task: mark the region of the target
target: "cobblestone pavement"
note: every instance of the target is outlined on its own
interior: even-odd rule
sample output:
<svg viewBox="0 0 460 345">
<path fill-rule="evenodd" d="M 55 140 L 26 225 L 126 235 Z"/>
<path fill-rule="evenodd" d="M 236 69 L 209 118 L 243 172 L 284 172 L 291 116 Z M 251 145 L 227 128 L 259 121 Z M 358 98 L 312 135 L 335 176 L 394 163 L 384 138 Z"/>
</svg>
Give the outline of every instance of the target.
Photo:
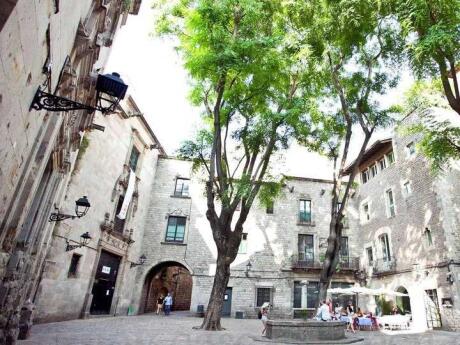
<svg viewBox="0 0 460 345">
<path fill-rule="evenodd" d="M 150 314 L 140 316 L 100 318 L 70 321 L 37 325 L 33 326 L 31 336 L 28 340 L 19 341 L 17 345 L 148 345 L 181 345 L 185 344 L 196 345 L 218 345 L 274 344 L 252 340 L 260 335 L 262 327 L 260 320 L 247 320 L 223 319 L 223 325 L 227 330 L 219 332 L 213 332 L 191 329 L 200 324 L 201 319 L 182 315 L 158 316 Z M 371 345 L 391 345 L 458 344 L 459 333 L 440 331 L 432 331 L 421 334 L 384 334 L 380 332 L 361 331 L 358 335 L 366 340 L 356 344 Z"/>
</svg>

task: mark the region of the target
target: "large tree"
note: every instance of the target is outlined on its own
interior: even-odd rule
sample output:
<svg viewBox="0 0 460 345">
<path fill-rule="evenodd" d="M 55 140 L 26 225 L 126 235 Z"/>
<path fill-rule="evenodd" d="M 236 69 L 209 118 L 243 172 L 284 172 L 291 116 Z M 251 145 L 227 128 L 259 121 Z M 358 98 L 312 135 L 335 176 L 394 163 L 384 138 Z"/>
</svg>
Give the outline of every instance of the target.
<svg viewBox="0 0 460 345">
<path fill-rule="evenodd" d="M 416 134 L 421 136 L 420 140 L 417 142 L 417 146 L 420 151 L 430 162 L 432 172 L 435 174 L 439 173 L 449 168 L 452 162 L 460 160 L 460 129 L 458 119 L 452 111 L 444 94 L 442 84 L 440 80 L 432 80 L 430 81 L 416 81 L 406 93 L 403 105 L 403 109 L 404 113 L 416 112 L 419 120 L 417 123 L 407 126 L 400 126 L 399 131 L 404 135 L 409 135 Z"/>
<path fill-rule="evenodd" d="M 451 108 L 460 115 L 460 91 L 457 73 L 460 54 L 460 0 L 390 0 L 390 14 L 396 15 L 401 26 L 403 35 L 406 40 L 406 49 L 412 69 L 419 78 L 430 77 L 440 78 L 445 95 Z"/>
<path fill-rule="evenodd" d="M 323 130 L 318 135 L 326 143 L 324 150 L 334 162 L 333 185 L 331 203 L 331 217 L 327 248 L 320 278 L 320 298 L 324 300 L 332 277 L 340 263 L 340 249 L 345 209 L 354 185 L 355 177 L 368 144 L 376 129 L 386 126 L 391 122 L 391 115 L 394 109 L 380 104 L 378 99 L 397 83 L 397 75 L 392 67 L 399 61 L 401 48 L 394 22 L 385 19 L 379 6 L 372 0 L 353 0 L 331 1 L 318 0 L 305 2 L 292 2 L 288 12 L 298 34 L 299 44 L 308 46 L 316 60 L 317 74 L 316 81 L 322 92 L 318 100 L 323 105 L 318 107 Z M 357 142 L 361 140 L 357 156 L 349 157 L 352 137 Z M 346 169 L 351 158 L 355 158 L 351 167 Z"/>
<path fill-rule="evenodd" d="M 278 150 L 285 148 L 289 145 L 289 139 L 296 128 L 301 126 L 303 135 L 308 137 L 309 129 L 308 111 L 311 103 L 310 65 L 305 51 L 292 48 L 280 0 L 197 0 L 193 1 L 160 2 L 161 15 L 157 23 L 160 33 L 174 35 L 193 85 L 191 100 L 204 108 L 204 126 L 195 140 L 185 142 L 179 151 L 181 156 L 190 158 L 206 172 L 207 216 L 217 250 L 217 263 L 213 286 L 204 319 L 201 327 L 208 330 L 219 330 L 224 295 L 230 275 L 230 265 L 236 258 L 245 222 L 257 195 L 265 202 L 280 192 L 281 183 L 271 178 L 269 174 L 271 156 Z"/>
</svg>

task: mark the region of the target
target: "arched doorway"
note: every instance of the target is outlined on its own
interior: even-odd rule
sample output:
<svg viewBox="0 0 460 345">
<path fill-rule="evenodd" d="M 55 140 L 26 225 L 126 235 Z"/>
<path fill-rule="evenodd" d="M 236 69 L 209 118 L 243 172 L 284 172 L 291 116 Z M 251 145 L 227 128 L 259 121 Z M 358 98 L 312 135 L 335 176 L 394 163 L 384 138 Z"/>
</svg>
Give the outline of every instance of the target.
<svg viewBox="0 0 460 345">
<path fill-rule="evenodd" d="M 172 294 L 173 300 L 172 310 L 190 310 L 192 287 L 192 276 L 186 267 L 178 262 L 170 261 L 158 264 L 150 270 L 145 279 L 143 291 L 143 298 L 142 302 L 143 312 L 147 313 L 156 311 L 156 302 L 159 296 L 161 295 L 165 296 L 168 292 Z"/>
<path fill-rule="evenodd" d="M 402 286 L 401 286 L 395 291 L 406 294 L 408 296 L 397 296 L 396 299 L 396 305 L 399 311 L 403 314 L 411 314 L 410 297 L 409 299 L 408 293 L 406 288 Z"/>
</svg>

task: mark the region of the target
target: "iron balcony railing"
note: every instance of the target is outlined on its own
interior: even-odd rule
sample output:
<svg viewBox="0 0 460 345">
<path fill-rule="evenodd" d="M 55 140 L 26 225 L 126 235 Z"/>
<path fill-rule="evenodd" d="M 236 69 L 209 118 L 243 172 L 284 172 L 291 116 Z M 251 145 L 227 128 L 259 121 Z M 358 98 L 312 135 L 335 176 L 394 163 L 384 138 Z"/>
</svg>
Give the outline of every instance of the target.
<svg viewBox="0 0 460 345">
<path fill-rule="evenodd" d="M 313 223 L 312 214 L 311 212 L 306 212 L 300 211 L 298 215 L 298 222 L 301 224 L 311 224 Z"/>
<path fill-rule="evenodd" d="M 311 269 L 322 269 L 324 260 L 316 260 L 313 258 L 307 258 L 302 254 L 299 255 L 293 255 L 292 258 L 291 265 L 292 269 L 302 269 L 306 270 Z M 343 270 L 341 271 L 348 270 L 359 270 L 359 258 L 353 257 L 341 257 L 336 269 L 338 271 Z"/>
<path fill-rule="evenodd" d="M 381 258 L 383 259 L 377 259 L 372 262 L 372 273 L 375 275 L 390 273 L 396 271 L 396 258 L 386 259 Z"/>
</svg>

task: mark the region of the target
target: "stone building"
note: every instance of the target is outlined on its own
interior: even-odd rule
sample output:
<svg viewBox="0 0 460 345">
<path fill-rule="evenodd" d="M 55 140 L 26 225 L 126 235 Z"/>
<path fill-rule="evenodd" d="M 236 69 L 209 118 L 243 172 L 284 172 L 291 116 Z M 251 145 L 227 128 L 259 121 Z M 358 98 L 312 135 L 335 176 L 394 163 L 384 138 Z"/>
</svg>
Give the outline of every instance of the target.
<svg viewBox="0 0 460 345">
<path fill-rule="evenodd" d="M 361 265 L 366 272 L 368 285 L 373 288 L 384 288 L 408 294 L 409 297 L 392 298 L 402 313 L 411 313 L 415 329 L 440 328 L 460 330 L 460 238 L 458 230 L 460 225 L 459 210 L 460 172 L 455 164 L 452 169 L 437 175 L 432 174 L 427 160 L 418 153 L 416 146 L 419 136 L 402 136 L 396 130 L 392 138 L 378 141 L 367 150 L 360 168 L 360 184 L 355 197 L 350 202 L 349 211 L 360 215 L 359 232 Z M 407 126 L 419 121 L 416 113 L 412 113 L 401 122 L 400 126 Z M 371 299 L 368 307 L 375 308 L 375 302 Z"/>
<path fill-rule="evenodd" d="M 87 196 L 91 206 L 86 216 L 76 221 L 70 220 L 62 221 L 55 227 L 51 241 L 51 247 L 45 260 L 38 290 L 34 302 L 36 306 L 35 321 L 40 322 L 58 321 L 102 314 L 126 315 L 131 302 L 131 295 L 135 285 L 136 270 L 131 263 L 137 263 L 142 255 L 141 246 L 144 229 L 143 225 L 150 199 L 150 192 L 156 170 L 158 154 L 164 154 L 163 149 L 138 108 L 132 97 L 128 96 L 117 113 L 107 116 L 96 114 L 95 122 L 105 127 L 104 132 L 94 131 L 86 133 L 62 205 L 62 209 L 71 212 L 74 201 L 83 195 Z M 79 236 L 87 231 L 92 238 L 86 246 L 73 249 L 67 245 L 79 245 L 80 240 Z"/>
<path fill-rule="evenodd" d="M 46 92 L 87 104 L 95 104 L 95 78 L 97 71 L 101 73 L 117 29 L 125 22 L 128 13 L 137 13 L 140 0 L 128 2 L 121 0 L 76 0 L 70 1 L 48 0 L 13 0 L 1 2 L 0 11 L 0 138 L 0 155 L 2 162 L 0 172 L 0 344 L 15 343 L 21 307 L 27 299 L 34 299 L 54 225 L 48 218 L 54 207 L 59 207 L 82 139 L 82 132 L 91 129 L 94 115 L 84 110 L 61 112 L 36 111 L 30 107 L 38 88 Z"/>
<path fill-rule="evenodd" d="M 306 314 L 311 315 L 316 309 L 318 302 L 318 291 L 319 273 L 329 231 L 331 182 L 324 180 L 290 177 L 281 197 L 275 201 L 273 207 L 267 209 L 255 203 L 244 226 L 244 232 L 239 254 L 231 267 L 231 275 L 224 301 L 224 315 L 233 316 L 240 311 L 247 317 L 255 317 L 260 306 L 267 301 L 273 305 L 272 315 L 276 317 L 300 317 Z M 192 162 L 165 157 L 160 157 L 151 193 L 151 199 L 145 222 L 142 252 L 149 258 L 147 264 L 138 268 L 138 285 L 132 300 L 139 313 L 152 311 L 157 297 L 167 291 L 171 292 L 176 299 L 173 308 L 199 311 L 208 301 L 215 271 L 216 249 L 206 214 L 203 178 L 199 173 L 192 173 Z M 350 219 L 344 233 L 340 268 L 332 283 L 334 287 L 346 287 L 354 284 L 358 263 L 357 256 L 361 253 L 354 220 Z"/>
</svg>

